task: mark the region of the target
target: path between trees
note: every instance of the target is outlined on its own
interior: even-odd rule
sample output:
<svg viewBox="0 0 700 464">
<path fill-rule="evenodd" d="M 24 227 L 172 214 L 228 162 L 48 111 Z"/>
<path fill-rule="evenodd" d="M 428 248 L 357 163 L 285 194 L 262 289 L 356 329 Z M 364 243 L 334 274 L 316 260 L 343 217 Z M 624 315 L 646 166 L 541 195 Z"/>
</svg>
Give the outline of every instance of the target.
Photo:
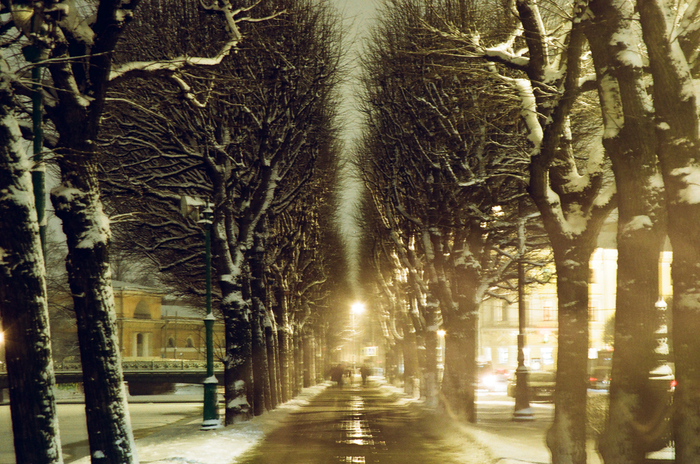
<svg viewBox="0 0 700 464">
<path fill-rule="evenodd" d="M 323 464 L 340 463 L 391 464 L 395 463 L 448 464 L 452 463 L 481 464 L 492 463 L 493 459 L 486 450 L 464 435 L 457 432 L 452 423 L 437 413 L 426 409 L 419 403 L 407 401 L 404 397 L 371 381 L 365 386 L 357 383 L 340 388 L 334 386 L 327 389 L 299 410 L 289 415 L 279 428 L 272 432 L 258 445 L 236 460 L 236 464 Z"/>
</svg>

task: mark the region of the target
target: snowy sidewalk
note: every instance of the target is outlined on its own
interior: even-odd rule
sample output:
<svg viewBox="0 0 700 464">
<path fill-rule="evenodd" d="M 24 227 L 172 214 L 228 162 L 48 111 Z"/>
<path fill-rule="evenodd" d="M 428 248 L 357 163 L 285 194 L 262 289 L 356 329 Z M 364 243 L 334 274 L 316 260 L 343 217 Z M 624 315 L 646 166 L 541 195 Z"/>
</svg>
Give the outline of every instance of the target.
<svg viewBox="0 0 700 464">
<path fill-rule="evenodd" d="M 186 463 L 191 464 L 231 464 L 235 458 L 256 444 L 268 433 L 273 430 L 293 411 L 297 410 L 325 389 L 329 385 L 326 383 L 304 389 L 299 396 L 275 409 L 249 421 L 224 428 L 205 431 L 200 430 L 202 417 L 189 418 L 165 427 L 154 433 L 136 441 L 138 457 L 141 463 L 158 464 Z M 73 462 L 81 464 L 90 464 L 90 457 L 85 457 Z"/>
</svg>

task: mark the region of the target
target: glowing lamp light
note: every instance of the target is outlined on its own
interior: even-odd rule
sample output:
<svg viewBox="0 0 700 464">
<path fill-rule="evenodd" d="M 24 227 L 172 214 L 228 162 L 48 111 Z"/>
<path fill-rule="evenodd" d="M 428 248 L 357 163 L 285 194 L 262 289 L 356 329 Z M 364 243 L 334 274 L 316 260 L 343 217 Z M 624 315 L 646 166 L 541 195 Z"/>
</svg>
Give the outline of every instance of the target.
<svg viewBox="0 0 700 464">
<path fill-rule="evenodd" d="M 357 315 L 362 314 L 365 310 L 365 306 L 364 304 L 360 302 L 356 302 L 351 305 L 351 313 Z"/>
</svg>

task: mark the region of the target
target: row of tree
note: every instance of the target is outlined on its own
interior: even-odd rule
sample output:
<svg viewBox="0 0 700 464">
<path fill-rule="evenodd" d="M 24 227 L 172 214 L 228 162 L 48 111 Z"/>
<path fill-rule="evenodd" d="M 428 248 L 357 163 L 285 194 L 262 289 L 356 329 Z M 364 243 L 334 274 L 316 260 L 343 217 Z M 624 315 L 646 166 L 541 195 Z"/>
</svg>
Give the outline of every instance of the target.
<svg viewBox="0 0 700 464">
<path fill-rule="evenodd" d="M 236 422 L 287 399 L 296 388 L 290 373 L 294 343 L 303 333 L 309 337 L 322 328 L 328 287 L 324 287 L 331 266 L 340 265 L 340 239 L 332 234 L 333 188 L 339 165 L 339 148 L 335 124 L 336 88 L 340 58 L 340 32 L 329 4 L 289 1 L 257 6 L 256 13 L 273 19 L 240 28 L 246 38 L 237 49 L 236 56 L 211 69 L 194 69 L 182 76 L 182 82 L 166 84 L 153 80 L 117 87 L 107 109 L 102 153 L 103 191 L 112 216 L 128 218 L 114 226 L 126 246 L 142 250 L 163 275 L 167 286 L 195 298 L 204 294 L 203 244 L 200 225 L 179 218 L 179 198 L 185 195 L 209 200 L 213 208 L 213 250 L 214 276 L 220 287 L 215 299 L 226 327 L 226 424 Z M 157 58 L 161 47 L 186 57 L 217 34 L 216 27 L 208 27 L 194 1 L 188 8 L 162 12 L 156 25 L 146 20 L 133 23 L 124 39 L 124 52 L 115 59 L 129 61 L 144 54 Z M 155 33 L 154 41 L 142 42 L 149 33 Z M 189 94 L 180 98 L 183 84 Z M 148 8 L 160 9 L 156 2 Z"/>
<path fill-rule="evenodd" d="M 667 233 L 675 253 L 672 270 L 674 286 L 673 331 L 677 382 L 673 422 L 677 462 L 696 462 L 699 438 L 692 423 L 697 423 L 700 374 L 697 351 L 699 237 L 692 224 L 697 222 L 698 110 L 693 80 L 697 69 L 698 6 L 694 3 L 641 0 L 625 3 L 596 0 L 585 2 L 483 2 L 462 0 L 386 1 L 365 56 L 364 76 L 366 127 L 358 152 L 358 166 L 369 191 L 363 211 L 368 234 L 363 258 L 372 270 L 364 279 L 382 308 L 387 339 L 399 349 L 418 336 L 425 349 L 422 364 L 428 398 L 435 396 L 435 342 L 440 325 L 447 331 L 443 392 L 446 406 L 469 420 L 475 420 L 474 401 L 477 314 L 480 302 L 489 297 L 508 298 L 520 263 L 531 281 L 537 279 L 536 267 L 546 262 L 543 244 L 548 242 L 557 272 L 559 341 L 554 423 L 546 437 L 555 463 L 586 463 L 586 415 L 589 261 L 602 225 L 614 207 L 618 212 L 618 261 L 614 359 L 608 424 L 599 445 L 606 463 L 641 463 L 655 438 L 651 434 L 665 406 L 657 401 L 648 375 L 662 361 L 657 354 L 658 255 Z M 404 352 L 408 375 L 414 373 L 420 356 Z"/>
<path fill-rule="evenodd" d="M 56 170 L 60 185 L 51 190 L 51 200 L 67 240 L 66 270 L 76 321 L 84 379 L 87 424 L 92 462 L 125 463 L 137 462 L 122 378 L 109 259 L 110 248 L 127 251 L 161 273 L 163 285 L 201 305 L 204 293 L 204 242 L 199 224 L 179 214 L 181 196 L 200 197 L 212 207 L 214 297 L 217 313 L 225 322 L 225 424 L 229 424 L 274 407 L 316 380 L 325 367 L 315 365 L 317 354 L 343 334 L 329 309 L 344 297 L 342 243 L 334 229 L 335 180 L 340 167 L 336 115 L 338 81 L 342 56 L 339 23 L 328 1 L 291 0 L 233 5 L 229 1 L 172 3 L 162 1 L 38 2 L 2 2 L 3 84 L 1 91 L 0 234 L 2 269 L 0 276 L 0 312 L 5 338 L 16 461 L 42 463 L 62 462 L 54 398 L 45 269 L 40 230 L 41 194 L 34 195 L 30 170 L 44 170 L 43 160 L 27 158 L 27 140 L 39 140 Z"/>
</svg>

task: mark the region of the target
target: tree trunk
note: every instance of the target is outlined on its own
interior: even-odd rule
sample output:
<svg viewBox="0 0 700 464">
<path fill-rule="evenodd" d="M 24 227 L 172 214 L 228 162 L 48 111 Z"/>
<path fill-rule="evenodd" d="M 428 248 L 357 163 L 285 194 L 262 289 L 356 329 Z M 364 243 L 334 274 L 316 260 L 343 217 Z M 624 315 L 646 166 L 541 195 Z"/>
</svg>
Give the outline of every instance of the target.
<svg viewBox="0 0 700 464">
<path fill-rule="evenodd" d="M 56 214 L 62 221 L 68 248 L 66 264 L 70 289 L 72 293 L 82 363 L 86 418 L 91 454 L 93 463 L 136 463 L 135 448 L 129 417 L 122 372 L 108 254 L 110 232 L 108 219 L 103 213 L 99 195 L 96 163 L 93 158 L 87 159 L 82 156 L 90 151 L 90 147 L 84 145 L 82 150 L 66 153 L 58 157 L 63 185 L 52 190 L 51 197 Z M 76 146 L 68 143 L 61 146 Z"/>
<path fill-rule="evenodd" d="M 252 357 L 253 379 L 253 412 L 256 417 L 265 413 L 266 393 L 267 390 L 269 397 L 269 365 L 267 357 L 267 345 L 264 335 L 263 320 L 263 316 L 256 312 L 253 318 L 252 337 Z"/>
<path fill-rule="evenodd" d="M 15 150 L 19 145 L 19 128 L 9 106 L 11 102 L 6 88 L 0 92 L 0 211 L 0 248 L 3 252 L 2 260 L 3 268 L 0 274 L 0 317 L 4 334 L 5 354 L 10 394 L 10 402 L 16 462 L 43 464 L 63 462 L 53 388 L 55 384 L 51 351 L 44 264 L 28 162 L 24 154 Z"/>
<path fill-rule="evenodd" d="M 303 387 L 307 388 L 313 385 L 313 380 L 315 376 L 314 370 L 315 344 L 313 333 L 310 326 L 306 325 L 305 328 L 302 341 L 303 345 Z"/>
<path fill-rule="evenodd" d="M 224 319 L 226 348 L 224 381 L 225 397 L 225 426 L 251 419 L 252 407 L 248 395 L 248 389 L 252 383 L 252 347 L 251 310 L 243 296 L 242 276 L 238 275 L 219 280 L 222 292 L 222 312 Z"/>
<path fill-rule="evenodd" d="M 423 381 L 421 385 L 422 394 L 426 399 L 426 406 L 433 408 L 438 406 L 438 394 L 437 359 L 438 337 L 437 332 L 439 328 L 439 301 L 433 293 L 427 294 L 427 302 L 424 315 L 427 329 L 423 332 L 423 347 L 422 354 L 420 358 L 420 366 L 422 373 Z"/>
<path fill-rule="evenodd" d="M 654 0 L 639 0 L 637 4 L 643 31 L 643 38 L 648 50 L 650 67 L 654 82 L 653 90 L 658 142 L 658 153 L 666 191 L 669 236 L 673 250 L 672 274 L 674 299 L 673 310 L 673 341 L 677 386 L 674 396 L 675 415 L 673 421 L 676 456 L 676 462 L 682 464 L 696 463 L 700 458 L 700 351 L 700 268 L 700 228 L 700 204 L 698 200 L 697 171 L 700 142 L 697 96 L 692 91 L 694 83 L 687 64 L 682 60 L 683 52 L 676 37 L 677 31 L 668 27 L 666 6 Z"/>
<path fill-rule="evenodd" d="M 404 327 L 404 338 L 401 343 L 404 365 L 404 372 L 403 376 L 404 384 L 404 390 L 409 397 L 418 397 L 420 392 L 418 350 L 416 333 L 410 327 Z"/>
<path fill-rule="evenodd" d="M 458 313 L 445 318 L 445 367 L 442 384 L 443 399 L 450 411 L 460 418 L 475 424 L 476 420 L 475 391 L 477 381 L 476 368 L 476 306 L 473 301 L 465 298 Z"/>
<path fill-rule="evenodd" d="M 660 446 L 654 444 L 665 436 L 654 432 L 665 422 L 655 409 L 664 407 L 668 404 L 650 384 L 649 374 L 661 361 L 656 353 L 656 333 L 661 327 L 655 304 L 659 296 L 658 268 L 659 256 L 665 235 L 665 218 L 659 173 L 657 169 L 654 118 L 647 110 L 643 68 L 633 66 L 633 60 L 620 61 L 620 57 L 637 53 L 637 43 L 626 43 L 623 37 L 634 37 L 633 4 L 613 4 L 606 0 L 598 0 L 591 3 L 595 19 L 588 35 L 597 73 L 601 105 L 608 128 L 603 143 L 612 161 L 618 196 L 618 223 L 617 246 L 618 252 L 615 339 L 608 422 L 600 441 L 600 450 L 605 462 L 619 464 L 640 464 L 645 462 L 645 453 Z M 611 126 L 612 121 L 620 120 L 620 110 L 624 110 L 624 124 Z M 655 427 L 652 423 L 655 416 L 659 419 Z"/>
<path fill-rule="evenodd" d="M 294 363 L 294 367 L 293 371 L 294 373 L 293 396 L 295 397 L 299 395 L 303 388 L 303 380 L 304 358 L 303 353 L 304 349 L 303 345 L 302 328 L 297 327 L 293 335 L 293 341 L 294 351 L 293 355 Z"/>
<path fill-rule="evenodd" d="M 586 421 L 581 418 L 586 418 L 587 389 L 588 327 L 588 291 L 589 263 L 593 246 L 581 247 L 566 246 L 557 253 L 557 247 L 553 239 L 557 274 L 558 318 L 558 343 L 554 422 L 547 434 L 547 444 L 551 451 L 553 464 L 586 464 Z"/>
<path fill-rule="evenodd" d="M 269 364 L 270 392 L 268 409 L 273 410 L 280 402 L 279 368 L 279 362 L 277 336 L 277 331 L 275 328 L 274 321 L 269 321 L 272 322 L 265 327 L 265 337 L 267 345 L 267 353 Z"/>
</svg>

